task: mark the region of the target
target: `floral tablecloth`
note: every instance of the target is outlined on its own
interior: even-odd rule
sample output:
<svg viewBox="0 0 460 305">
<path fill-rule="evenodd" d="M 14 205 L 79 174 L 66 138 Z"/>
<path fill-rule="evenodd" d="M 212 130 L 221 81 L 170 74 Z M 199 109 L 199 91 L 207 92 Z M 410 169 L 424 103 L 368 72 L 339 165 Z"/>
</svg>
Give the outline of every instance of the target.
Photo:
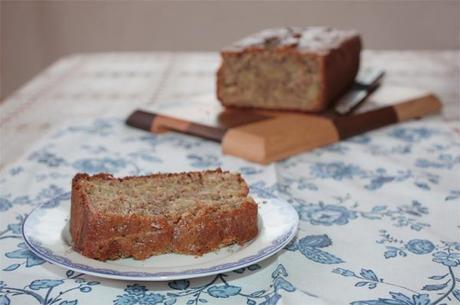
<svg viewBox="0 0 460 305">
<path fill-rule="evenodd" d="M 87 304 L 143 305 L 152 304 L 306 304 L 403 305 L 460 304 L 460 132 L 457 121 L 447 123 L 434 119 L 407 123 L 379 130 L 321 149 L 299 155 L 269 166 L 262 166 L 221 154 L 218 144 L 188 136 L 173 133 L 154 135 L 125 126 L 122 118 L 106 118 L 66 123 L 50 133 L 17 162 L 3 169 L 0 180 L 0 304 L 49 304 L 64 305 Z M 146 174 L 152 172 L 198 170 L 217 167 L 241 172 L 250 185 L 251 192 L 263 198 L 280 197 L 292 204 L 298 212 L 301 220 L 297 238 L 278 254 L 257 264 L 227 273 L 198 279 L 163 282 L 129 282 L 103 279 L 69 271 L 43 261 L 28 250 L 21 237 L 21 224 L 24 218 L 35 206 L 45 203 L 50 207 L 69 203 L 70 180 L 76 172 L 109 172 L 118 176 Z"/>
</svg>

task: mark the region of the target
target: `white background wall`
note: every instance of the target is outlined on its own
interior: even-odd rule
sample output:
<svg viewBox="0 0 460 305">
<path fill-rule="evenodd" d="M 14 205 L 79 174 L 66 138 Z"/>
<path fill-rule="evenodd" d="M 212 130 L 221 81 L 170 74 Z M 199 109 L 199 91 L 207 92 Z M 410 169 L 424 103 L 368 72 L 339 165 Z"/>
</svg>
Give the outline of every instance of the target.
<svg viewBox="0 0 460 305">
<path fill-rule="evenodd" d="M 81 52 L 138 50 L 213 51 L 249 33 L 268 27 L 284 25 L 329 25 L 341 28 L 352 28 L 361 31 L 366 49 L 458 49 L 460 45 L 460 26 L 459 22 L 460 0 L 400 1 L 371 0 L 367 1 L 312 1 L 294 2 L 288 1 L 270 2 L 254 1 L 250 2 L 234 1 L 26 1 L 1 1 L 0 99 L 6 97 L 23 83 L 59 57 L 72 53 Z"/>
</svg>

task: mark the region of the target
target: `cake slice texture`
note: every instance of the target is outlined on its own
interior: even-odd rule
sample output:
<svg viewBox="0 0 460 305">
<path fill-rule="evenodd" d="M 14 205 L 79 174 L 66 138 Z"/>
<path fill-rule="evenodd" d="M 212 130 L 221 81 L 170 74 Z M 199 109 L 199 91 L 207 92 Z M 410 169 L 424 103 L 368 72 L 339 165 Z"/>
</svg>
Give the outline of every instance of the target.
<svg viewBox="0 0 460 305">
<path fill-rule="evenodd" d="M 248 186 L 239 174 L 231 173 L 219 169 L 210 171 L 169 174 L 155 174 L 147 176 L 116 178 L 108 174 L 99 174 L 92 176 L 85 174 L 78 174 L 73 178 L 72 187 L 70 228 L 74 249 L 84 255 L 99 260 L 104 260 L 131 257 L 138 259 L 145 259 L 153 255 L 168 253 L 177 253 L 195 255 L 200 255 L 234 243 L 242 244 L 254 238 L 258 234 L 257 219 L 257 205 L 252 198 L 248 196 Z"/>
<path fill-rule="evenodd" d="M 360 60 L 361 42 L 360 36 L 355 31 L 347 31 L 324 27 L 290 27 L 282 28 L 268 29 L 243 39 L 221 51 L 222 63 L 217 74 L 217 96 L 224 106 L 247 107 L 266 109 L 291 110 L 313 112 L 322 111 L 350 87 L 357 74 Z"/>
</svg>

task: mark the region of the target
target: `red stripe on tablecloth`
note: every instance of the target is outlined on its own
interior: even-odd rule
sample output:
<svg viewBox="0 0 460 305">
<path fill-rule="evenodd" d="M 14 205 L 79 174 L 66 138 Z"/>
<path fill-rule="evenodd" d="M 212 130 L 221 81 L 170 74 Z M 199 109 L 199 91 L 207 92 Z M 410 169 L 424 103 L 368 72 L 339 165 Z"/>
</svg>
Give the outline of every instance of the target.
<svg viewBox="0 0 460 305">
<path fill-rule="evenodd" d="M 175 54 L 171 54 L 170 58 L 169 59 L 167 67 L 164 69 L 160 77 L 160 79 L 152 95 L 146 104 L 141 106 L 145 106 L 155 104 L 160 95 L 163 91 L 174 67 L 176 58 Z"/>
<path fill-rule="evenodd" d="M 34 104 L 42 98 L 50 94 L 56 87 L 56 85 L 61 84 L 75 74 L 83 65 L 83 61 L 80 57 L 75 64 L 59 77 L 50 82 L 35 94 L 30 97 L 30 98 L 1 121 L 0 122 L 0 127 L 2 126 L 21 113 L 28 107 L 32 106 Z"/>
</svg>

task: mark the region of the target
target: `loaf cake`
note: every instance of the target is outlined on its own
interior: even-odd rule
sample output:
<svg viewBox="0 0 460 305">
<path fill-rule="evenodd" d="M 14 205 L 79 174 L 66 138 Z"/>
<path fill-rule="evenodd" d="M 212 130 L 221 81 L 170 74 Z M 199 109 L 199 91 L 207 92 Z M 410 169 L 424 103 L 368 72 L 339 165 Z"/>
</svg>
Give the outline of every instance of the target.
<svg viewBox="0 0 460 305">
<path fill-rule="evenodd" d="M 325 109 L 351 86 L 359 68 L 361 45 L 360 35 L 353 31 L 347 31 L 323 27 L 290 27 L 284 28 L 269 29 L 248 37 L 221 51 L 222 62 L 217 74 L 217 97 L 224 106 L 247 107 L 266 109 L 291 110 L 310 112 L 318 112 Z"/>
<path fill-rule="evenodd" d="M 200 255 L 234 243 L 242 244 L 254 238 L 258 234 L 257 219 L 257 205 L 252 198 L 248 196 L 248 186 L 239 174 L 218 170 L 169 174 L 155 174 L 147 176 L 116 178 L 108 174 L 99 174 L 92 176 L 85 174 L 77 174 L 72 180 L 70 230 L 74 249 L 83 255 L 99 260 L 104 260 L 131 257 L 138 259 L 145 259 L 153 255 L 173 252 L 183 254 Z"/>
</svg>

